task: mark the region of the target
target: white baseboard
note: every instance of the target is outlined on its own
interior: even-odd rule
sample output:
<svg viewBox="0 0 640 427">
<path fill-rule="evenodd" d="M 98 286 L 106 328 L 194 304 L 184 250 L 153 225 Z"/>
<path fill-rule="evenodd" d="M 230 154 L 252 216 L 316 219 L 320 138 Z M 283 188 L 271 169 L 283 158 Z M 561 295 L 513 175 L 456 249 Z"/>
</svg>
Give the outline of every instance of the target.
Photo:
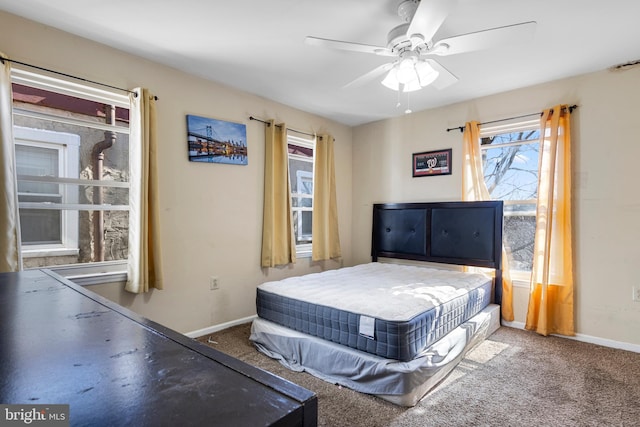
<svg viewBox="0 0 640 427">
<path fill-rule="evenodd" d="M 583 334 L 576 334 L 576 336 L 572 337 L 560 335 L 553 335 L 562 338 L 571 339 L 583 342 L 619 349 L 640 353 L 640 345 L 601 338 Z M 216 325 L 183 334 L 191 338 L 196 338 L 223 330 L 235 326 L 251 322 L 258 316 L 255 315 Z M 502 321 L 502 325 L 505 326 L 525 330 L 525 324 L 521 322 L 510 322 Z"/>
<path fill-rule="evenodd" d="M 243 324 L 252 322 L 258 316 L 256 315 L 251 316 L 224 323 L 216 325 L 183 334 L 191 338 L 196 338 L 222 330 L 235 326 Z"/>
<path fill-rule="evenodd" d="M 594 344 L 601 345 L 607 347 L 625 350 L 640 353 L 640 345 L 601 338 L 583 334 L 577 334 L 573 337 L 569 336 L 559 335 L 553 335 L 559 337 Z M 525 324 L 521 322 L 508 322 L 502 321 L 503 326 L 511 327 L 524 330 L 525 328 Z"/>
</svg>

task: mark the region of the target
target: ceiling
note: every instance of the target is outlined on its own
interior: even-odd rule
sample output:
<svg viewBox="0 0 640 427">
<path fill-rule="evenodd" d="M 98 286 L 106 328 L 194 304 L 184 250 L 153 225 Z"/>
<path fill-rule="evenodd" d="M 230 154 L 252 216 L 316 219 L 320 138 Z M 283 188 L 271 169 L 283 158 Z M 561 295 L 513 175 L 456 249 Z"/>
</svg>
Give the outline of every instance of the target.
<svg viewBox="0 0 640 427">
<path fill-rule="evenodd" d="M 434 40 L 529 21 L 537 22 L 532 41 L 436 59 L 460 80 L 442 91 L 430 86 L 407 96 L 386 88 L 377 80 L 358 87 L 343 88 L 346 84 L 391 59 L 376 55 L 336 50 L 304 44 L 307 35 L 386 47 L 387 32 L 403 22 L 396 12 L 400 0 L 182 0 L 178 1 L 156 0 L 0 0 L 0 9 L 232 87 L 352 126 L 404 114 L 407 108 L 418 111 L 553 80 L 596 71 L 640 59 L 640 26 L 637 22 L 640 11 L 640 0 L 528 0 L 461 0 L 434 36 Z"/>
</svg>

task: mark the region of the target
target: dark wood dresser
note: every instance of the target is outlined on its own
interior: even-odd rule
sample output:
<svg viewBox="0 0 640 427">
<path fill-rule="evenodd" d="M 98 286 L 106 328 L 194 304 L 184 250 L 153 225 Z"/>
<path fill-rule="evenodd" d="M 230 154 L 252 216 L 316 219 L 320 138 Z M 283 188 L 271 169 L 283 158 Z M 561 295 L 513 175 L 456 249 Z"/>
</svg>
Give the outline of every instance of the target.
<svg viewBox="0 0 640 427">
<path fill-rule="evenodd" d="M 15 273 L 0 273 L 0 404 L 69 404 L 70 425 L 117 426 L 315 426 L 317 422 L 317 399 L 314 393 L 276 376 L 247 364 L 136 314 L 47 270 L 37 270 Z"/>
</svg>

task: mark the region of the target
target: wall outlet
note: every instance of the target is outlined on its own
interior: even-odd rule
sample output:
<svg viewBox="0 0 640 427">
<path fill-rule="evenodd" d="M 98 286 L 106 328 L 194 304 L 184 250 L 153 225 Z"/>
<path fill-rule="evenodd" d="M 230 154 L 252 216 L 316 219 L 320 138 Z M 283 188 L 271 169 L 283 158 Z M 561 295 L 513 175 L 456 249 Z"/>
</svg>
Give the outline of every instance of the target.
<svg viewBox="0 0 640 427">
<path fill-rule="evenodd" d="M 631 289 L 633 290 L 632 299 L 633 301 L 640 302 L 640 286 L 635 286 Z"/>
<path fill-rule="evenodd" d="M 219 288 L 219 282 L 217 277 L 215 276 L 211 276 L 210 279 L 209 283 L 210 287 L 210 290 L 218 290 Z"/>
</svg>

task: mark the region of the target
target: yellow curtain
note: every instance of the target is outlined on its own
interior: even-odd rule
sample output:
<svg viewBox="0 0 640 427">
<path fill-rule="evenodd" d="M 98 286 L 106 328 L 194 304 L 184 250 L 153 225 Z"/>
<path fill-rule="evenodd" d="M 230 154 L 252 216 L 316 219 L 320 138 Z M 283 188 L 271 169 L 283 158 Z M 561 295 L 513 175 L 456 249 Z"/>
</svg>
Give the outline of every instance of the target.
<svg viewBox="0 0 640 427">
<path fill-rule="evenodd" d="M 329 135 L 322 135 L 317 138 L 315 146 L 314 157 L 313 217 L 312 224 L 312 257 L 313 261 L 341 258 L 341 251 L 338 228 L 334 154 L 334 139 Z"/>
<path fill-rule="evenodd" d="M 261 267 L 272 267 L 296 262 L 295 242 L 293 232 L 289 174 L 288 165 L 288 149 L 286 124 L 277 124 L 271 119 L 265 127 L 265 153 L 263 229 Z"/>
<path fill-rule="evenodd" d="M 491 200 L 484 178 L 480 145 L 480 125 L 476 120 L 465 124 L 463 136 L 463 200 L 469 201 L 486 200 Z M 501 308 L 502 318 L 507 321 L 514 321 L 512 282 L 510 276 L 508 258 L 503 244 L 502 255 L 502 297 Z"/>
<path fill-rule="evenodd" d="M 0 272 L 14 272 L 22 269 L 22 263 L 20 251 L 20 239 L 15 155 L 13 136 L 12 98 L 10 62 L 1 59 L 8 58 L 0 52 L 0 181 Z"/>
<path fill-rule="evenodd" d="M 539 178 L 533 265 L 529 303 L 525 328 L 546 335 L 552 334 L 575 335 L 574 324 L 572 237 L 571 206 L 571 191 L 570 112 L 567 105 L 558 105 L 543 112 L 540 123 L 540 145 Z"/>
<path fill-rule="evenodd" d="M 130 176 L 129 245 L 128 279 L 125 289 L 133 293 L 142 293 L 148 291 L 152 288 L 163 289 L 163 282 L 161 260 L 159 225 L 158 176 L 156 116 L 156 106 L 155 97 L 146 89 L 136 88 L 131 95 L 130 121 L 131 125 L 129 146 Z"/>
</svg>

